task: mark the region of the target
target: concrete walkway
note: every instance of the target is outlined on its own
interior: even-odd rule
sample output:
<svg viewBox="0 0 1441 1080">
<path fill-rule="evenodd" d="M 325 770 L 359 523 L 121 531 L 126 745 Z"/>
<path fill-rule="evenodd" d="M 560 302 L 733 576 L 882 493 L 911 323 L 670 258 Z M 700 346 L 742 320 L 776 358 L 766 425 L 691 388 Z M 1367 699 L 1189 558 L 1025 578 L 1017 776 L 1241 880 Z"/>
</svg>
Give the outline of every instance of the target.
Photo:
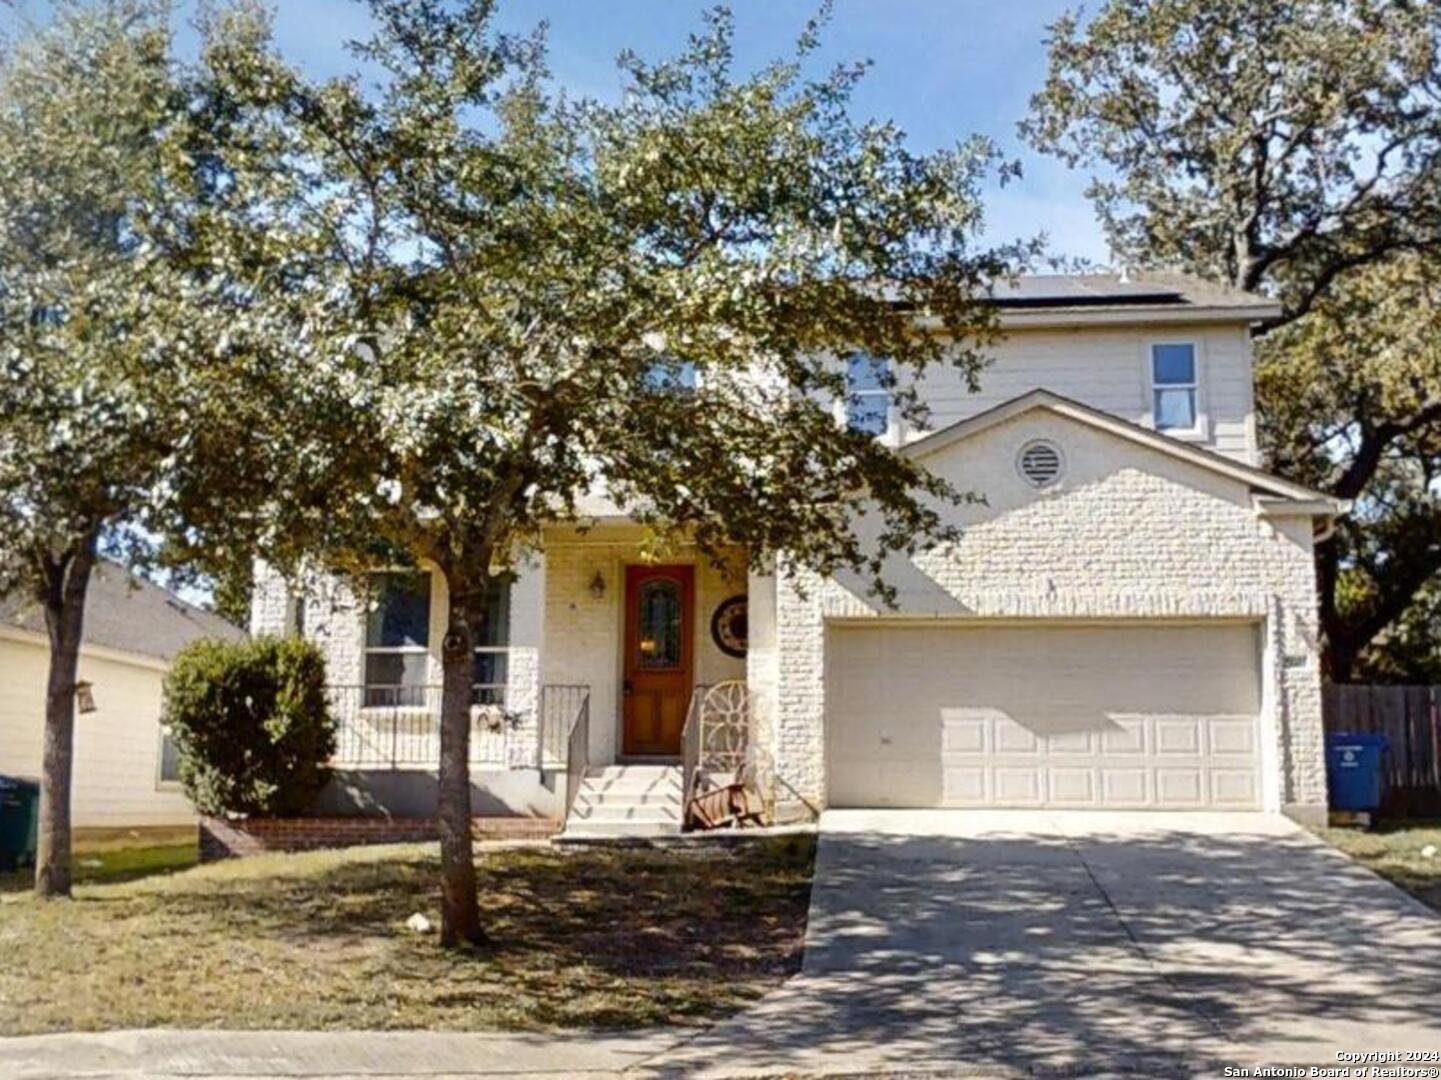
<svg viewBox="0 0 1441 1080">
<path fill-rule="evenodd" d="M 487 1034 L 412 1032 L 254 1032 L 149 1030 L 0 1039 L 0 1076 L 7 1080 L 58 1080 L 62 1078 L 145 1078 L 151 1080 L 185 1077 L 381 1078 L 386 1077 L 504 1077 L 515 1080 L 531 1077 L 619 1077 L 664 1053 L 683 1037 L 673 1031 L 616 1036 L 532 1034 Z"/>
<path fill-rule="evenodd" d="M 1337 1052 L 1408 1048 L 1441 1050 L 1441 918 L 1283 818 L 1257 814 L 1108 814 L 997 812 L 829 812 L 823 818 L 804 972 L 764 1002 L 665 1056 L 667 1065 L 689 1075 L 790 1072 L 867 1074 L 890 1069 L 962 1069 L 981 1075 L 1136 1072 L 1148 1075 L 1219 1075 L 1226 1064 L 1337 1063 Z"/>
<path fill-rule="evenodd" d="M 1222 1075 L 1225 1065 L 1337 1064 L 1337 1052 L 1441 1048 L 1441 918 L 1284 819 L 1261 815 L 956 812 L 831 812 L 824 815 L 803 973 L 754 1008 L 706 1032 L 597 1036 L 329 1033 L 138 1032 L 0 1040 L 0 1077 L 298 1077 L 875 1075 L 889 1070 L 987 1076 L 1062 1074 Z"/>
</svg>

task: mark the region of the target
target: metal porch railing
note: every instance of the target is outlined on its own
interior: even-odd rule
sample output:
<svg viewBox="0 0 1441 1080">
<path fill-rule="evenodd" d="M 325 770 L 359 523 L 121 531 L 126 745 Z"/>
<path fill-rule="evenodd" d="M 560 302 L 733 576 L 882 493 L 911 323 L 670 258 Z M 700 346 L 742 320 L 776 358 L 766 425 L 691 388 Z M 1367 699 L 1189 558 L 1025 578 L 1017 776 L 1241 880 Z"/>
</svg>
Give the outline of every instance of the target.
<svg viewBox="0 0 1441 1080">
<path fill-rule="evenodd" d="M 440 744 L 439 723 L 443 688 L 437 685 L 399 687 L 354 685 L 327 687 L 332 713 L 337 722 L 337 749 L 331 763 L 340 767 L 401 770 L 437 768 Z M 502 767 L 510 760 L 510 749 L 523 719 L 498 703 L 472 704 L 469 763 Z"/>
</svg>

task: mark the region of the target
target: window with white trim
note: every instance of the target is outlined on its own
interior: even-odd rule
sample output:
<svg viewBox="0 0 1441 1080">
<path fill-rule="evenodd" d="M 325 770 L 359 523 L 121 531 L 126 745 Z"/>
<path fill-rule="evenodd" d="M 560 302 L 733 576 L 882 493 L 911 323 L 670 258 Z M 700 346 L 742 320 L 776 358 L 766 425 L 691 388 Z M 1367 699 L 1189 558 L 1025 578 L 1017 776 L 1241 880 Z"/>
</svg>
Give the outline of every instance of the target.
<svg viewBox="0 0 1441 1080">
<path fill-rule="evenodd" d="M 1187 342 L 1155 343 L 1150 348 L 1152 408 L 1155 429 L 1159 431 L 1192 431 L 1198 427 L 1198 402 L 1199 376 L 1195 344 Z"/>
<path fill-rule="evenodd" d="M 372 604 L 366 627 L 364 704 L 370 707 L 431 705 L 434 695 L 428 695 L 430 665 L 431 574 L 424 572 L 385 572 L 372 574 Z M 472 696 L 473 704 L 504 705 L 508 675 L 511 578 L 500 578 L 490 581 L 479 625 L 473 628 L 474 646 Z"/>
<path fill-rule="evenodd" d="M 171 785 L 180 783 L 179 758 L 178 746 L 168 725 L 160 724 L 160 738 L 158 772 L 158 785 Z"/>
<path fill-rule="evenodd" d="M 428 679 L 431 576 L 427 571 L 412 572 L 384 572 L 371 575 L 371 604 L 366 623 L 364 680 L 364 703 L 368 706 L 405 705 L 424 705 Z"/>
<path fill-rule="evenodd" d="M 512 582 L 510 578 L 494 578 L 488 584 L 483 615 L 479 626 L 473 628 L 474 648 L 473 703 L 483 705 L 504 705 L 508 673 L 508 655 Z"/>
<path fill-rule="evenodd" d="M 855 353 L 848 357 L 846 387 L 846 424 L 854 431 L 875 435 L 885 434 L 889 428 L 890 388 L 891 381 L 889 360 L 864 353 Z"/>
</svg>

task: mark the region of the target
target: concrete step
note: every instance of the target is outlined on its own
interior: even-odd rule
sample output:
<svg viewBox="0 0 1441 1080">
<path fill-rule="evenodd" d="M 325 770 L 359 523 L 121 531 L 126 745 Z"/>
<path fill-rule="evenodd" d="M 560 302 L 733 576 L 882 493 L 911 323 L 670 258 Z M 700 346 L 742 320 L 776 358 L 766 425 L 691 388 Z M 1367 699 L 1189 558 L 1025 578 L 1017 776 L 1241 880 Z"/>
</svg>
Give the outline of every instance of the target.
<svg viewBox="0 0 1441 1080">
<path fill-rule="evenodd" d="M 679 835 L 681 831 L 679 822 L 636 821 L 596 821 L 578 820 L 573 817 L 567 821 L 564 831 L 553 839 L 557 842 L 564 843 L 568 840 L 595 840 L 629 838 L 638 838 Z"/>
<path fill-rule="evenodd" d="M 679 802 L 683 792 L 679 787 L 662 784 L 656 787 L 587 787 L 582 783 L 575 795 L 576 799 L 585 799 L 592 803 L 607 799 L 614 799 L 624 803 L 659 802 Z"/>
<path fill-rule="evenodd" d="M 683 793 L 683 787 L 678 783 L 660 783 L 645 785 L 630 784 L 610 785 L 584 780 L 578 789 L 578 794 L 594 798 L 616 798 L 637 799 L 646 797 L 669 798 L 679 799 Z"/>
<path fill-rule="evenodd" d="M 577 792 L 576 805 L 650 806 L 679 808 L 682 800 L 680 791 L 604 792 L 588 791 L 583 788 Z"/>
<path fill-rule="evenodd" d="M 602 842 L 607 839 L 639 839 L 680 835 L 681 831 L 683 789 L 681 768 L 676 765 L 620 765 L 600 766 L 589 769 L 579 785 L 575 804 L 557 841 Z"/>
<path fill-rule="evenodd" d="M 596 804 L 585 806 L 577 805 L 571 816 L 571 820 L 596 822 L 609 821 L 649 821 L 667 823 L 680 821 L 679 807 L 657 807 L 652 805 L 622 806 L 611 804 Z"/>
</svg>

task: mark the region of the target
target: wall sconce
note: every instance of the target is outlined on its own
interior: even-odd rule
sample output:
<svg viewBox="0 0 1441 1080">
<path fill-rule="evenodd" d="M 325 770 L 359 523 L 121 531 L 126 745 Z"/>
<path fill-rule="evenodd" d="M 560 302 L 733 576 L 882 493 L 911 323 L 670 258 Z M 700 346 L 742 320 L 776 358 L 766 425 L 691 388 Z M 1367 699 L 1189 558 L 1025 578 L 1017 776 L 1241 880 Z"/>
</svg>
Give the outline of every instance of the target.
<svg viewBox="0 0 1441 1080">
<path fill-rule="evenodd" d="M 80 714 L 96 713 L 97 709 L 93 693 L 93 683 L 82 680 L 76 682 L 75 695 L 77 707 Z"/>
<path fill-rule="evenodd" d="M 592 596 L 598 600 L 603 598 L 606 590 L 606 583 L 601 571 L 597 570 L 594 575 L 589 584 L 589 590 Z"/>
</svg>

